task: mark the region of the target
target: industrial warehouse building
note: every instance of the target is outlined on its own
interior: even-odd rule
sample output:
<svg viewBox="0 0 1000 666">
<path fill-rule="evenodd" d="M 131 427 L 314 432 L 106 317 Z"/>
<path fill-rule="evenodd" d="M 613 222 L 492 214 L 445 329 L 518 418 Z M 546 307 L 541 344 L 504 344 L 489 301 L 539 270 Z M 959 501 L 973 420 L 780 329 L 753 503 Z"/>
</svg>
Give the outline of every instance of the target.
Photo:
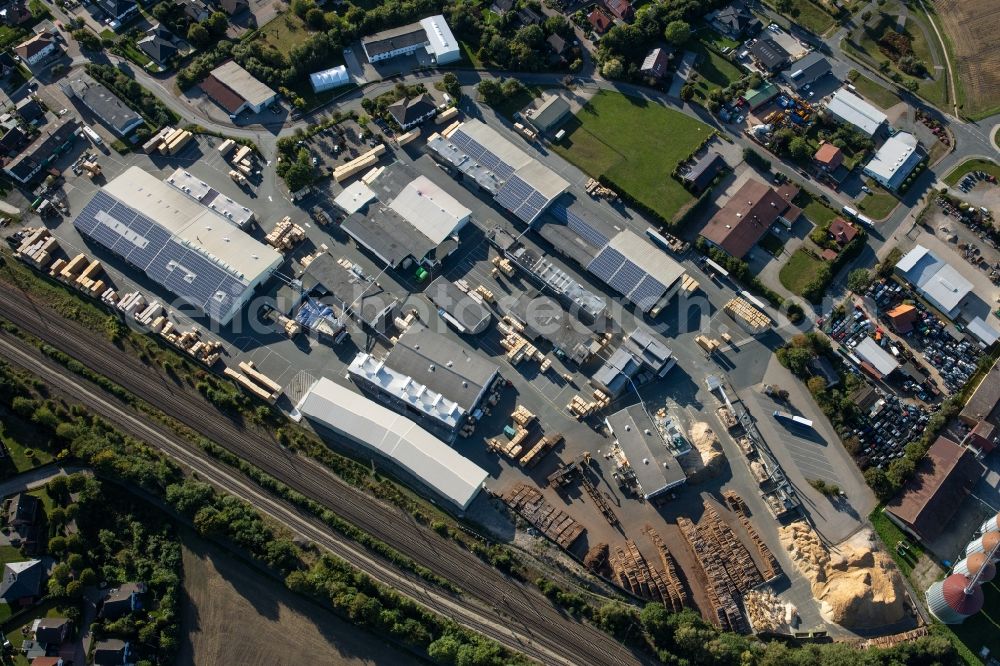
<svg viewBox="0 0 1000 666">
<path fill-rule="evenodd" d="M 308 391 L 297 406 L 297 410 L 307 418 L 385 457 L 425 486 L 464 511 L 477 496 L 488 476 L 487 472 L 405 417 L 326 378 L 320 378 Z"/>
<path fill-rule="evenodd" d="M 331 89 L 349 84 L 351 80 L 345 65 L 341 65 L 320 72 L 312 73 L 310 76 L 311 85 L 315 93 L 323 92 Z"/>
<path fill-rule="evenodd" d="M 463 291 L 453 282 L 442 276 L 437 278 L 424 290 L 424 294 L 438 309 L 438 314 L 450 325 L 461 333 L 466 334 L 478 334 L 484 331 L 492 319 L 491 313 L 484 303 Z"/>
<path fill-rule="evenodd" d="M 234 61 L 228 61 L 213 70 L 200 85 L 204 92 L 233 118 L 245 111 L 259 113 L 278 99 L 278 94 L 261 82 Z"/>
<path fill-rule="evenodd" d="M 767 184 L 750 178 L 740 188 L 709 221 L 699 235 L 737 259 L 741 259 L 758 243 L 776 221 L 781 221 L 787 226 L 791 226 L 802 212 L 790 202 L 798 193 L 798 189 L 793 187 L 776 191 Z"/>
<path fill-rule="evenodd" d="M 63 93 L 71 99 L 75 98 L 89 110 L 95 117 L 100 122 L 117 136 L 123 138 L 127 136 L 134 130 L 144 124 L 143 118 L 104 86 L 96 81 L 88 75 L 81 73 L 60 84 Z"/>
<path fill-rule="evenodd" d="M 527 224 L 533 223 L 551 203 L 568 189 L 569 183 L 553 171 L 536 160 L 480 120 L 468 120 L 449 128 L 442 134 L 434 133 L 428 139 L 427 146 L 439 160 L 459 171 L 492 196 L 498 204 Z"/>
<path fill-rule="evenodd" d="M 973 290 L 973 285 L 952 266 L 942 260 L 926 247 L 918 245 L 900 259 L 895 268 L 896 272 L 917 289 L 926 300 L 950 319 L 954 319 L 960 314 L 963 301 Z"/>
<path fill-rule="evenodd" d="M 212 320 L 221 325 L 227 324 L 253 294 L 256 287 L 266 280 L 282 261 L 281 254 L 240 231 L 215 212 L 137 166 L 133 166 L 95 193 L 74 221 L 74 225 L 81 234 L 104 247 L 145 273 L 148 278 L 203 312 Z"/>
<path fill-rule="evenodd" d="M 351 378 L 364 392 L 408 415 L 447 440 L 453 440 L 470 416 L 478 420 L 480 407 L 499 375 L 499 366 L 488 358 L 447 337 L 434 332 L 421 324 L 410 324 L 383 360 L 366 353 L 359 353 L 348 369 Z"/>
<path fill-rule="evenodd" d="M 605 422 L 622 454 L 625 458 L 645 499 L 649 500 L 685 483 L 686 474 L 669 450 L 665 441 L 641 404 L 636 404 L 606 417 Z"/>
<path fill-rule="evenodd" d="M 419 22 L 384 31 L 365 37 L 362 41 L 362 47 L 369 62 L 373 63 L 412 54 L 422 49 L 439 65 L 450 63 L 460 59 L 461 55 L 459 45 L 442 15 L 435 15 L 423 19 Z"/>
<path fill-rule="evenodd" d="M 178 168 L 165 181 L 188 196 L 214 211 L 239 228 L 244 229 L 254 221 L 255 216 L 254 211 L 226 196 L 182 168 Z"/>
<path fill-rule="evenodd" d="M 840 121 L 854 126 L 869 136 L 874 136 L 887 121 L 887 116 L 875 107 L 860 97 L 845 89 L 840 89 L 834 93 L 830 101 L 827 105 L 827 111 Z"/>
<path fill-rule="evenodd" d="M 427 268 L 433 268 L 458 247 L 458 234 L 471 218 L 471 211 L 425 176 L 419 176 L 403 187 L 387 206 L 366 206 L 365 202 L 342 222 L 341 228 L 356 241 L 388 266 L 406 268 L 414 261 Z M 358 192 L 358 201 L 370 202 L 368 195 Z M 379 179 L 391 179 L 394 173 L 386 172 Z"/>
<path fill-rule="evenodd" d="M 918 139 L 912 134 L 905 132 L 899 132 L 887 140 L 878 150 L 875 155 L 864 168 L 864 173 L 891 191 L 897 191 L 904 181 L 913 171 L 923 158 Z"/>
<path fill-rule="evenodd" d="M 933 540 L 946 527 L 958 508 L 975 486 L 984 471 L 983 465 L 975 459 L 972 451 L 943 436 L 937 439 L 917 466 L 916 473 L 908 480 L 903 489 L 885 508 L 886 515 L 907 532 L 921 540 Z"/>
</svg>

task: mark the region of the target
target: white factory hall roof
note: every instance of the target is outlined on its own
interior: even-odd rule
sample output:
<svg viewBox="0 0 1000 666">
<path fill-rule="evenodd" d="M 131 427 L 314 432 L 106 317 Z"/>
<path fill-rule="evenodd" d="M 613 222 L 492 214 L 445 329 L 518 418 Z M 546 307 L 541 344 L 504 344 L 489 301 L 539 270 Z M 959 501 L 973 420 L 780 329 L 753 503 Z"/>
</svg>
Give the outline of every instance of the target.
<svg viewBox="0 0 1000 666">
<path fill-rule="evenodd" d="M 845 89 L 840 89 L 834 93 L 827 106 L 827 110 L 842 120 L 855 126 L 870 136 L 874 134 L 882 124 L 886 122 L 887 116 L 867 101 Z"/>
<path fill-rule="evenodd" d="M 460 59 L 460 49 L 458 41 L 454 36 L 443 15 L 435 15 L 421 19 L 420 24 L 425 30 L 428 42 L 426 49 L 428 53 L 433 55 L 438 64 L 445 64 Z"/>
<path fill-rule="evenodd" d="M 351 80 L 345 65 L 342 65 L 310 74 L 310 79 L 314 92 L 320 92 L 348 84 Z"/>
<path fill-rule="evenodd" d="M 905 132 L 898 132 L 884 143 L 865 167 L 865 172 L 890 184 L 895 188 L 912 170 L 919 158 L 917 151 L 919 146 L 917 138 L 912 134 Z"/>
<path fill-rule="evenodd" d="M 882 349 L 874 339 L 866 336 L 854 349 L 854 352 L 858 357 L 872 365 L 880 375 L 884 377 L 890 374 L 899 367 L 899 363 L 894 356 Z"/>
<path fill-rule="evenodd" d="M 487 472 L 410 420 L 327 378 L 321 378 L 309 389 L 296 408 L 305 416 L 389 458 L 429 487 L 463 509 L 467 508 L 479 492 L 488 476 Z"/>
<path fill-rule="evenodd" d="M 348 186 L 334 199 L 334 203 L 348 214 L 354 214 L 376 199 L 378 195 L 362 180 L 357 180 Z"/>
<path fill-rule="evenodd" d="M 259 106 L 266 103 L 276 96 L 276 92 L 257 79 L 235 61 L 230 60 L 211 71 L 211 75 L 240 96 L 247 102 L 255 106 Z"/>
<path fill-rule="evenodd" d="M 909 282 L 916 287 L 927 300 L 950 318 L 954 318 L 962 301 L 973 289 L 973 284 L 951 265 L 942 260 L 926 247 L 917 245 L 899 260 L 895 269 Z"/>
<path fill-rule="evenodd" d="M 390 204 L 390 208 L 436 244 L 440 244 L 464 225 L 471 215 L 471 210 L 464 206 L 425 176 L 419 176 L 407 185 Z"/>
<path fill-rule="evenodd" d="M 182 168 L 179 168 L 165 180 L 168 183 L 215 212 L 230 222 L 241 228 L 245 228 L 255 217 L 254 211 L 219 192 L 206 183 Z"/>
<path fill-rule="evenodd" d="M 103 191 L 154 221 L 178 238 L 210 255 L 223 264 L 252 281 L 281 262 L 282 254 L 229 224 L 214 211 L 137 166 L 132 166 L 104 186 Z"/>
<path fill-rule="evenodd" d="M 378 386 L 386 393 L 395 397 L 410 405 L 413 409 L 433 418 L 454 429 L 459 425 L 460 419 L 465 415 L 465 410 L 455 402 L 430 389 L 425 385 L 416 381 L 411 377 L 386 366 L 385 362 L 365 352 L 359 352 L 348 367 L 348 372 L 353 375 L 357 375 Z"/>
</svg>

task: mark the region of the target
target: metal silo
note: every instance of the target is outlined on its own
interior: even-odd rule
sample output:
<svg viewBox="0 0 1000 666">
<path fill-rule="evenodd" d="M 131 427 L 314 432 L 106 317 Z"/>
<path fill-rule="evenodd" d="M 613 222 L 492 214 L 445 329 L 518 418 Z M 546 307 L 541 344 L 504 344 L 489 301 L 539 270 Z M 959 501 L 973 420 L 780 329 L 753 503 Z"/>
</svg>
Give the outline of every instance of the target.
<svg viewBox="0 0 1000 666">
<path fill-rule="evenodd" d="M 984 603 L 984 595 L 980 586 L 973 583 L 972 579 L 962 574 L 954 573 L 942 581 L 934 582 L 927 591 L 926 596 L 929 611 L 937 619 L 946 624 L 960 624 L 968 617 L 980 611 Z"/>
<path fill-rule="evenodd" d="M 965 551 L 966 557 L 976 553 L 985 553 L 992 556 L 991 560 L 995 563 L 1000 555 L 997 550 L 1000 545 L 1000 532 L 988 532 L 970 542 Z"/>
<path fill-rule="evenodd" d="M 980 585 L 989 582 L 994 579 L 996 572 L 996 566 L 992 562 L 988 561 L 987 555 L 981 552 L 977 552 L 958 562 L 953 568 L 953 573 L 961 574 L 974 579 L 975 583 Z"/>
</svg>

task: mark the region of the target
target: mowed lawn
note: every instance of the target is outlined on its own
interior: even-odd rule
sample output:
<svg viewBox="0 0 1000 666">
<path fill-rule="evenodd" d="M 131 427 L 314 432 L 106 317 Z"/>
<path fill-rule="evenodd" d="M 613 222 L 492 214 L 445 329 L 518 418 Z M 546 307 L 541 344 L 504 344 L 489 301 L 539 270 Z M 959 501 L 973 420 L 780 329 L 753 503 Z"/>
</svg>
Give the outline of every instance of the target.
<svg viewBox="0 0 1000 666">
<path fill-rule="evenodd" d="M 784 287 L 796 294 L 801 295 L 806 287 L 816 274 L 817 270 L 822 266 L 824 262 L 802 248 L 798 248 L 779 271 L 779 280 Z"/>
<path fill-rule="evenodd" d="M 647 206 L 669 221 L 687 204 L 693 200 L 693 196 L 670 175 L 679 162 L 689 157 L 695 149 L 712 131 L 710 127 L 681 113 L 657 104 L 607 91 L 601 91 L 591 99 L 584 109 L 564 126 L 566 137 L 552 146 L 557 153 L 593 177 L 606 176 L 633 198 Z"/>
</svg>

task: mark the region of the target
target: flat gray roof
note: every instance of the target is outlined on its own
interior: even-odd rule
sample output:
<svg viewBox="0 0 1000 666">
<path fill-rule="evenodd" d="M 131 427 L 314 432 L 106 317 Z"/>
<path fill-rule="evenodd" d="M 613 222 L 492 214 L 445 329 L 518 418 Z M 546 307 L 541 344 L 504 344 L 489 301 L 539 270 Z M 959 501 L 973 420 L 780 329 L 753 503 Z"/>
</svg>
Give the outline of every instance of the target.
<svg viewBox="0 0 1000 666">
<path fill-rule="evenodd" d="M 596 344 L 596 334 L 582 322 L 571 314 L 555 299 L 541 293 L 536 289 L 530 289 L 515 296 L 505 296 L 498 299 L 498 306 L 503 313 L 514 317 L 526 326 L 526 333 L 533 338 L 543 338 L 564 352 L 575 362 L 582 363 L 592 354 L 592 345 Z"/>
<path fill-rule="evenodd" d="M 687 477 L 680 465 L 670 452 L 665 441 L 656 426 L 650 419 L 641 404 L 636 404 L 606 417 L 607 424 L 635 474 L 644 497 L 650 499 L 684 483 Z"/>
<path fill-rule="evenodd" d="M 75 96 L 92 111 L 99 121 L 118 135 L 123 137 L 144 122 L 143 118 L 103 85 L 84 73 L 62 85 L 68 96 Z"/>
<path fill-rule="evenodd" d="M 460 332 L 476 334 L 485 330 L 492 318 L 491 312 L 482 304 L 463 291 L 454 283 L 444 277 L 438 277 L 425 289 L 424 294 L 434 305 L 444 311 L 452 320 L 452 325 L 466 329 Z"/>
<path fill-rule="evenodd" d="M 276 96 L 275 92 L 234 61 L 229 61 L 211 71 L 212 76 L 252 105 L 258 106 L 267 102 Z"/>
<path fill-rule="evenodd" d="M 429 41 L 425 28 L 418 22 L 382 31 L 366 37 L 362 39 L 363 48 L 370 57 L 379 55 L 400 49 L 425 44 Z"/>
<path fill-rule="evenodd" d="M 415 322 L 400 336 L 384 361 L 387 366 L 455 402 L 468 412 L 472 412 L 491 381 L 499 373 L 499 366 L 490 359 L 457 341 L 434 332 L 421 324 Z"/>
<path fill-rule="evenodd" d="M 301 277 L 303 291 L 319 296 L 320 302 L 329 305 L 336 305 L 341 312 L 348 306 L 353 305 L 352 310 L 358 318 L 368 325 L 376 328 L 387 311 L 391 311 L 401 302 L 398 296 L 373 283 L 373 276 L 369 275 L 358 265 L 342 259 L 338 261 L 327 251 L 314 258 L 306 268 Z M 342 265 L 339 261 L 344 261 L 350 266 Z M 330 304 L 331 296 L 336 302 Z"/>
</svg>

